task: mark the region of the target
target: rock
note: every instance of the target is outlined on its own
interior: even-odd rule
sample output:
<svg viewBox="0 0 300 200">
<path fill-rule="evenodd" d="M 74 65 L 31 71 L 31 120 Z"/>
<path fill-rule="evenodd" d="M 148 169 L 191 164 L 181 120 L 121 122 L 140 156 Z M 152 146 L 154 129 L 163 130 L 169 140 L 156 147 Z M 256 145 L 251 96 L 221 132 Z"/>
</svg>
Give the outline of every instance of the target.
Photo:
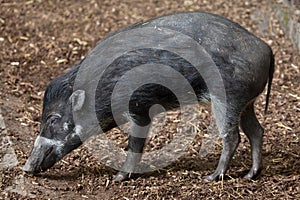
<svg viewBox="0 0 300 200">
<path fill-rule="evenodd" d="M 284 3 L 285 6 L 281 6 L 276 8 L 277 10 L 275 14 L 279 21 L 282 28 L 286 33 L 287 35 L 291 40 L 295 47 L 299 50 L 300 50 L 300 1 L 296 0 L 285 0 Z"/>
</svg>

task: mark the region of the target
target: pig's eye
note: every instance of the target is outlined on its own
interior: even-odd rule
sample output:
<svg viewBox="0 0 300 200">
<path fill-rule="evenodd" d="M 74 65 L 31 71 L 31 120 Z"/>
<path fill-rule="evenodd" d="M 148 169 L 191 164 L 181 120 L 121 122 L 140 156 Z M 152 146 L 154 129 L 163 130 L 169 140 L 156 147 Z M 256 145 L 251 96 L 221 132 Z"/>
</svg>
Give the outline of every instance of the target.
<svg viewBox="0 0 300 200">
<path fill-rule="evenodd" d="M 47 120 L 48 124 L 52 125 L 56 123 L 61 117 L 59 114 L 51 114 L 53 115 L 49 115 L 47 118 Z"/>
<path fill-rule="evenodd" d="M 51 125 L 55 124 L 58 119 L 57 117 L 53 117 L 51 118 L 50 118 L 49 122 Z"/>
</svg>

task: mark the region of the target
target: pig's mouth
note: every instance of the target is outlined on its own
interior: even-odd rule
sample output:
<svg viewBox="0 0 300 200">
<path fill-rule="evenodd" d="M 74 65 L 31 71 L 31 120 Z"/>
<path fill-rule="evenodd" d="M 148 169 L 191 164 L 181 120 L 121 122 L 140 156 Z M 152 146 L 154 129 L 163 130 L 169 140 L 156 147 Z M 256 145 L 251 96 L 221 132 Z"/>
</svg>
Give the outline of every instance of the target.
<svg viewBox="0 0 300 200">
<path fill-rule="evenodd" d="M 46 171 L 48 169 L 55 164 L 55 160 L 51 157 L 53 157 L 54 149 L 55 148 L 51 147 L 45 152 L 45 156 L 43 157 L 38 157 L 38 155 L 31 154 L 23 168 L 22 168 L 25 172 L 33 174 L 37 174 L 40 172 Z"/>
<path fill-rule="evenodd" d="M 63 156 L 70 152 L 82 144 L 81 138 L 77 136 L 71 137 L 66 141 L 51 139 L 42 136 L 38 136 L 35 142 L 34 146 L 30 155 L 28 159 L 22 169 L 24 171 L 28 173 L 35 174 L 39 173 L 40 172 L 45 171 L 51 167 L 57 162 L 63 158 Z"/>
<path fill-rule="evenodd" d="M 40 171 L 44 171 L 51 167 L 52 165 L 51 166 L 47 166 L 47 164 L 45 163 L 49 162 L 50 159 L 51 161 L 51 155 L 53 154 L 54 148 L 52 145 L 47 151 L 46 150 L 45 156 L 41 163 L 40 167 Z"/>
<path fill-rule="evenodd" d="M 28 159 L 22 169 L 23 170 L 28 173 L 34 174 L 38 174 L 40 172 L 45 171 L 51 167 L 59 160 L 61 156 L 57 153 L 57 147 L 50 143 L 50 144 L 44 141 L 47 141 L 41 137 L 36 139 L 39 141 L 37 142 L 36 143 Z"/>
</svg>

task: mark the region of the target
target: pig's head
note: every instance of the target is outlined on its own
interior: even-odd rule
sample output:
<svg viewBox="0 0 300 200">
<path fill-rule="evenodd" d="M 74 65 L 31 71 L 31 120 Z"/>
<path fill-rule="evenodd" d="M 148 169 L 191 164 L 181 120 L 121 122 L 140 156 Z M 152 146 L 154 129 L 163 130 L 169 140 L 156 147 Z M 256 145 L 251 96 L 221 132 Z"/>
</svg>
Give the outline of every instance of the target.
<svg viewBox="0 0 300 200">
<path fill-rule="evenodd" d="M 44 97 L 42 119 L 40 130 L 40 133 L 36 139 L 31 153 L 23 169 L 26 172 L 35 174 L 41 171 L 44 171 L 53 166 L 53 165 L 67 154 L 82 144 L 81 138 L 79 137 L 81 130 L 81 126 L 74 124 L 73 116 L 73 112 L 79 112 L 84 103 L 85 95 L 84 91 L 78 90 L 73 92 L 72 85 L 73 80 L 65 74 L 51 82 L 46 91 Z"/>
</svg>

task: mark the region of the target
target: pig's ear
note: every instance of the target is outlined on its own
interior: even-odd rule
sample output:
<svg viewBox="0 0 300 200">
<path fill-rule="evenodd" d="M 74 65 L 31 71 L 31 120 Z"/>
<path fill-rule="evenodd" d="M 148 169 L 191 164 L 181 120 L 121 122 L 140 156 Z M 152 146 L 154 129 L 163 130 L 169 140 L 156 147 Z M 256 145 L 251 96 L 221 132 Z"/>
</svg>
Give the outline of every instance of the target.
<svg viewBox="0 0 300 200">
<path fill-rule="evenodd" d="M 82 107 L 84 103 L 85 99 L 85 91 L 81 90 L 77 90 L 73 92 L 69 99 L 69 100 L 72 104 L 73 111 L 79 111 Z"/>
</svg>

